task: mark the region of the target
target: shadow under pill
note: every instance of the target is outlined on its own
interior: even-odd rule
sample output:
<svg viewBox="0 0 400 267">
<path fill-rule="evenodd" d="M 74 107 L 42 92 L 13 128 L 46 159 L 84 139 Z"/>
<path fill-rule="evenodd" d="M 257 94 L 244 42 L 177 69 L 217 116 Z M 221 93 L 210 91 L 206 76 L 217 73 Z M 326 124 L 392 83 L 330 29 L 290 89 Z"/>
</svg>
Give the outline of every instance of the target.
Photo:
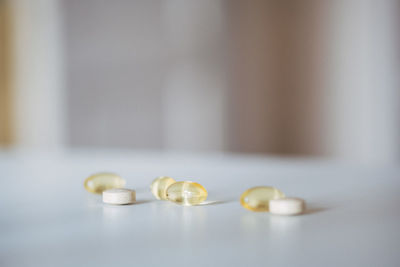
<svg viewBox="0 0 400 267">
<path fill-rule="evenodd" d="M 321 207 L 309 205 L 310 206 L 307 206 L 305 210 L 301 215 L 310 215 L 312 214 L 324 212 L 329 210 L 333 208 L 327 207 Z"/>
<path fill-rule="evenodd" d="M 211 205 L 216 205 L 228 203 L 236 201 L 234 200 L 208 200 L 210 201 L 205 201 L 199 204 L 198 205 L 198 206 Z"/>
<path fill-rule="evenodd" d="M 154 202 L 154 200 L 139 200 L 135 202 L 130 205 L 138 205 L 147 203 Z"/>
</svg>

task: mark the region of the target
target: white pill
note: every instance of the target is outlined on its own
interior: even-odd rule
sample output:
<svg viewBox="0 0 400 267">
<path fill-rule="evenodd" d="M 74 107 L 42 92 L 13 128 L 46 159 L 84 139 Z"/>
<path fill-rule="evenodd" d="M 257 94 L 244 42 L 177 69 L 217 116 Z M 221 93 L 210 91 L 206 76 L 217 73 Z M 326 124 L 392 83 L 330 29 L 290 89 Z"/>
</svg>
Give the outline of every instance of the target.
<svg viewBox="0 0 400 267">
<path fill-rule="evenodd" d="M 104 190 L 102 194 L 104 203 L 119 205 L 130 204 L 134 203 L 136 199 L 136 194 L 134 190 L 127 189 L 121 188 L 113 188 L 115 189 Z"/>
<path fill-rule="evenodd" d="M 295 215 L 303 213 L 305 209 L 305 202 L 303 199 L 297 198 L 279 198 L 281 199 L 277 199 L 271 200 L 269 202 L 269 209 L 270 213 L 280 215 Z"/>
</svg>

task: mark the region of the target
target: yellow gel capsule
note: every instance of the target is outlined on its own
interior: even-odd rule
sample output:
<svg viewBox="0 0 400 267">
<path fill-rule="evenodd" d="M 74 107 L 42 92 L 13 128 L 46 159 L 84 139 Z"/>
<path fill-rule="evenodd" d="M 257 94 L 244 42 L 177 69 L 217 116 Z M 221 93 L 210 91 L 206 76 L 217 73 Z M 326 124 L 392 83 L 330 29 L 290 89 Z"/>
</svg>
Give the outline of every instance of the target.
<svg viewBox="0 0 400 267">
<path fill-rule="evenodd" d="M 201 203 L 207 199 L 208 194 L 205 188 L 201 185 L 194 182 L 186 181 L 184 182 L 177 182 L 171 185 L 167 189 L 167 199 L 178 204 L 185 205 L 185 206 L 196 205 Z"/>
<path fill-rule="evenodd" d="M 119 175 L 111 173 L 97 173 L 87 178 L 84 182 L 84 186 L 87 191 L 91 193 L 100 194 L 104 191 L 109 189 L 118 188 L 123 188 L 125 185 L 126 181 L 119 176 Z"/>
<path fill-rule="evenodd" d="M 157 199 L 162 200 L 167 200 L 166 193 L 169 186 L 176 182 L 173 178 L 166 176 L 162 176 L 157 178 L 152 182 L 152 183 L 150 187 L 152 193 Z"/>
<path fill-rule="evenodd" d="M 260 186 L 258 187 L 254 187 L 247 190 L 241 195 L 240 200 L 241 205 L 245 208 L 252 211 L 261 212 L 269 212 L 269 201 L 275 199 L 282 198 L 286 196 L 279 190 L 273 187 L 267 186 Z"/>
</svg>

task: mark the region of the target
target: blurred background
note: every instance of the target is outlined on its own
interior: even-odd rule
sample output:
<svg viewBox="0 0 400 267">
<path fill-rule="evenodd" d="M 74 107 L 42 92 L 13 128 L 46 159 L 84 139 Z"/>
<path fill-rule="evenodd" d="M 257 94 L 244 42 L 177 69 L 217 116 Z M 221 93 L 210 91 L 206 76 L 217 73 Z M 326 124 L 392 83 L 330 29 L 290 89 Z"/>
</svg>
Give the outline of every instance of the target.
<svg viewBox="0 0 400 267">
<path fill-rule="evenodd" d="M 400 158 L 400 1 L 386 0 L 278 1 L 202 0 L 134 0 L 0 0 L 0 146 L 7 148 L 55 150 L 74 148 L 107 148 L 173 151 L 261 153 L 271 155 L 324 157 L 351 161 L 374 162 L 398 162 Z"/>
</svg>

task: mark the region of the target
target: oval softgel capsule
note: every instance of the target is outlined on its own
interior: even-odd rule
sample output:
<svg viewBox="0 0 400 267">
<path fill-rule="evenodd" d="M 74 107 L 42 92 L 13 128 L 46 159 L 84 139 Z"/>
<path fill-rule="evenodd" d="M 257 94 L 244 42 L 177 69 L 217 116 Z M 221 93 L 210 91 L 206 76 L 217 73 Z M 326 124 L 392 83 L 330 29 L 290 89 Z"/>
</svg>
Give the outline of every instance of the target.
<svg viewBox="0 0 400 267">
<path fill-rule="evenodd" d="M 118 175 L 113 173 L 98 173 L 93 175 L 92 175 L 85 180 L 84 182 L 84 186 L 87 191 L 91 193 L 98 194 L 102 194 L 102 192 L 109 189 L 118 188 L 123 188 L 126 184 L 125 180 Z"/>
<path fill-rule="evenodd" d="M 158 177 L 154 180 L 153 181 L 150 187 L 152 193 L 157 199 L 162 200 L 167 200 L 167 189 L 168 187 L 176 182 L 173 178 L 166 176 L 162 176 Z"/>
<path fill-rule="evenodd" d="M 182 182 L 177 182 L 171 185 L 167 189 L 166 196 L 168 200 L 179 204 L 187 206 L 196 205 L 200 204 L 206 200 L 208 195 L 207 190 L 200 184 L 193 182 L 187 181 Z"/>
<path fill-rule="evenodd" d="M 245 208 L 252 211 L 259 212 L 269 212 L 269 204 L 270 200 L 277 199 L 285 197 L 285 196 L 281 191 L 274 187 L 268 186 L 257 186 L 259 187 L 254 187 L 247 190 L 241 195 L 240 200 L 241 205 Z"/>
</svg>

